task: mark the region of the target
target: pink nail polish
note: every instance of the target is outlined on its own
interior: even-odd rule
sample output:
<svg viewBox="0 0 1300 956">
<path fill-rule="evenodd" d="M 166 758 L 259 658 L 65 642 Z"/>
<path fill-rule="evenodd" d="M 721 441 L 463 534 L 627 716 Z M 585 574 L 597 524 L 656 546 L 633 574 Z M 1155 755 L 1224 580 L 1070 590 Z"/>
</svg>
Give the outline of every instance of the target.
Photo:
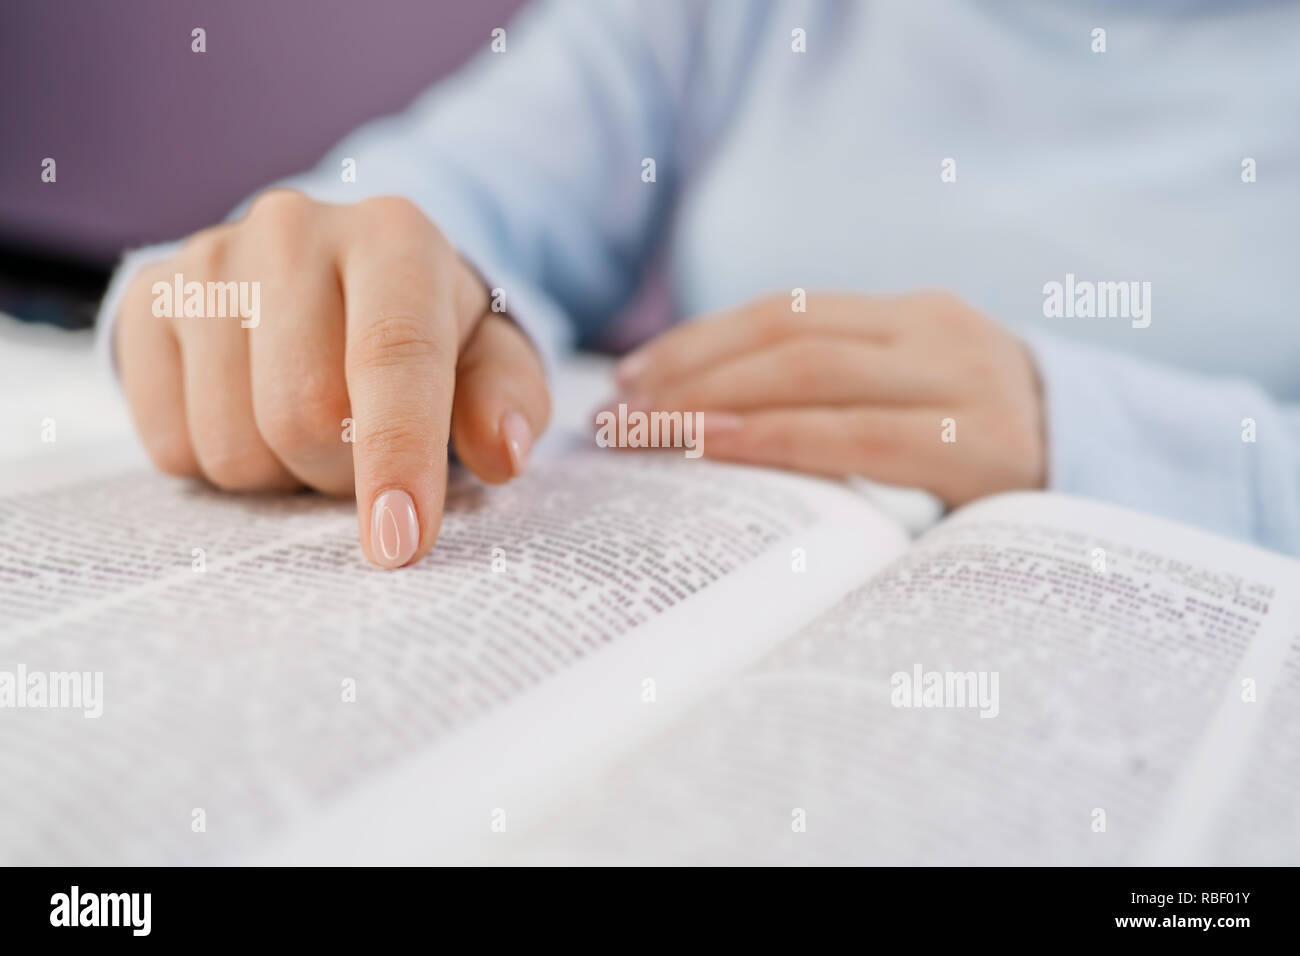
<svg viewBox="0 0 1300 956">
<path fill-rule="evenodd" d="M 371 553 L 376 563 L 391 570 L 407 563 L 415 552 L 419 541 L 419 524 L 415 506 L 409 494 L 399 489 L 390 489 L 380 494 L 373 502 L 370 535 Z"/>
<path fill-rule="evenodd" d="M 502 417 L 501 431 L 505 439 L 511 464 L 512 475 L 517 477 L 523 474 L 529 459 L 533 444 L 533 437 L 531 429 L 526 420 L 519 412 L 511 410 Z"/>
</svg>

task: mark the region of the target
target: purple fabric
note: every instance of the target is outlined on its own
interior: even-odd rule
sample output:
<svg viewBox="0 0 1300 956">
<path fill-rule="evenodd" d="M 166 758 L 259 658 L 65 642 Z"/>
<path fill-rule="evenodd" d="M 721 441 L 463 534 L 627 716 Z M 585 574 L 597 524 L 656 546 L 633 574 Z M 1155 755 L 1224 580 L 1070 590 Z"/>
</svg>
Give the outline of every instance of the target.
<svg viewBox="0 0 1300 956">
<path fill-rule="evenodd" d="M 178 236 L 222 218 L 243 196 L 266 182 L 309 165 L 339 136 L 365 119 L 401 108 L 418 92 L 489 42 L 491 28 L 505 24 L 522 0 L 222 0 L 135 0 L 105 3 L 74 0 L 5 3 L 0 18 L 0 145 L 0 236 L 109 262 L 126 246 Z M 191 52 L 191 29 L 206 29 L 207 53 Z M 43 158 L 57 160 L 57 183 L 41 182 Z"/>
</svg>

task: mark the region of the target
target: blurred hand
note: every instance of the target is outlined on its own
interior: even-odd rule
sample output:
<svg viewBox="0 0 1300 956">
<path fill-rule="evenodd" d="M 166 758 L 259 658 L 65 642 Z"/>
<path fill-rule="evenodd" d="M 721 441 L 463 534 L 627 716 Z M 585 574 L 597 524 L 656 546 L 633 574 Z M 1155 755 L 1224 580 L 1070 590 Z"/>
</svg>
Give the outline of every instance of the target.
<svg viewBox="0 0 1300 956">
<path fill-rule="evenodd" d="M 624 402 L 635 409 L 703 412 L 705 456 L 837 476 L 855 474 L 888 483 L 926 488 L 951 507 L 994 492 L 1043 487 L 1046 468 L 1042 404 L 1036 370 L 1026 347 L 992 321 L 949 295 L 929 292 L 895 296 L 809 295 L 806 312 L 793 312 L 789 297 L 764 298 L 711 318 L 677 327 L 625 358 L 616 373 Z"/>
<path fill-rule="evenodd" d="M 304 485 L 332 495 L 356 494 L 361 548 L 374 563 L 392 569 L 427 554 L 437 537 L 444 502 L 449 436 L 462 462 L 487 482 L 502 482 L 523 472 L 533 441 L 549 423 L 550 401 L 539 359 L 523 334 L 505 317 L 488 311 L 487 291 L 434 225 L 411 202 L 383 197 L 348 205 L 319 204 L 293 191 L 275 190 L 256 198 L 245 218 L 196 233 L 173 258 L 148 266 L 132 279 L 116 320 L 115 349 L 124 391 L 142 441 L 156 465 L 169 474 L 202 477 L 228 491 L 290 490 Z M 255 324 L 231 317 L 161 317 L 155 313 L 163 285 L 180 273 L 184 282 L 260 282 L 260 315 Z"/>
</svg>

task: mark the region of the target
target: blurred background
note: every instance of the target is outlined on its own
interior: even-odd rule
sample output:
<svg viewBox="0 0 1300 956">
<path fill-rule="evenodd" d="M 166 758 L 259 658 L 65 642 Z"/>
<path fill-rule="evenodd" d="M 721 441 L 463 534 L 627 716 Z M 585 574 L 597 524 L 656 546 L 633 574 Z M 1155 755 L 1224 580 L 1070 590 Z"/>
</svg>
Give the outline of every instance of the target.
<svg viewBox="0 0 1300 956">
<path fill-rule="evenodd" d="M 417 0 L 264 0 L 118 0 L 106 4 L 79 0 L 9 0 L 0 6 L 0 144 L 0 313 L 75 328 L 89 326 L 113 264 L 124 249 L 185 234 L 224 218 L 240 200 L 265 183 L 313 164 L 335 140 L 366 119 L 401 109 L 421 90 L 462 63 L 489 42 L 491 28 L 504 25 L 524 0 L 462 0 L 452 3 Z M 206 29 L 206 53 L 191 53 L 191 30 Z M 55 159 L 57 182 L 42 182 L 42 162 Z"/>
</svg>

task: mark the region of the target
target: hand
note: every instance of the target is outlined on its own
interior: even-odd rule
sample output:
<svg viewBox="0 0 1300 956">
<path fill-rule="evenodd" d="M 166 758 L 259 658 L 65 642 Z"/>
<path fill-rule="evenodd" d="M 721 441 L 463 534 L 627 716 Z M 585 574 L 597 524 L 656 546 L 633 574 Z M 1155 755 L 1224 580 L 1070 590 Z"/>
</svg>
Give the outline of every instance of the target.
<svg viewBox="0 0 1300 956">
<path fill-rule="evenodd" d="M 994 492 L 1043 487 L 1046 467 L 1042 404 L 1036 370 L 1025 346 L 986 317 L 949 295 L 929 292 L 895 296 L 812 295 L 804 312 L 792 312 L 791 299 L 779 296 L 758 300 L 712 318 L 682 325 L 637 350 L 621 363 L 615 375 L 630 407 L 703 412 L 705 456 L 837 476 L 855 474 L 889 483 L 926 488 L 952 507 Z"/>
<path fill-rule="evenodd" d="M 549 397 L 539 359 L 522 333 L 505 317 L 488 311 L 487 291 L 434 225 L 411 202 L 383 197 L 348 205 L 319 204 L 293 191 L 275 190 L 256 198 L 245 218 L 196 233 L 171 259 L 144 268 L 131 282 L 116 320 L 115 349 L 124 392 L 143 443 L 157 466 L 166 473 L 203 478 L 229 491 L 289 490 L 304 485 L 332 495 L 356 494 L 361 547 L 372 562 L 392 569 L 427 554 L 438 534 L 445 495 L 448 440 L 454 438 L 459 458 L 485 481 L 500 482 L 523 472 L 533 440 L 549 422 Z M 247 282 L 246 316 L 209 297 L 204 305 L 228 317 L 183 315 L 185 302 L 164 302 L 178 272 L 186 283 Z"/>
</svg>

